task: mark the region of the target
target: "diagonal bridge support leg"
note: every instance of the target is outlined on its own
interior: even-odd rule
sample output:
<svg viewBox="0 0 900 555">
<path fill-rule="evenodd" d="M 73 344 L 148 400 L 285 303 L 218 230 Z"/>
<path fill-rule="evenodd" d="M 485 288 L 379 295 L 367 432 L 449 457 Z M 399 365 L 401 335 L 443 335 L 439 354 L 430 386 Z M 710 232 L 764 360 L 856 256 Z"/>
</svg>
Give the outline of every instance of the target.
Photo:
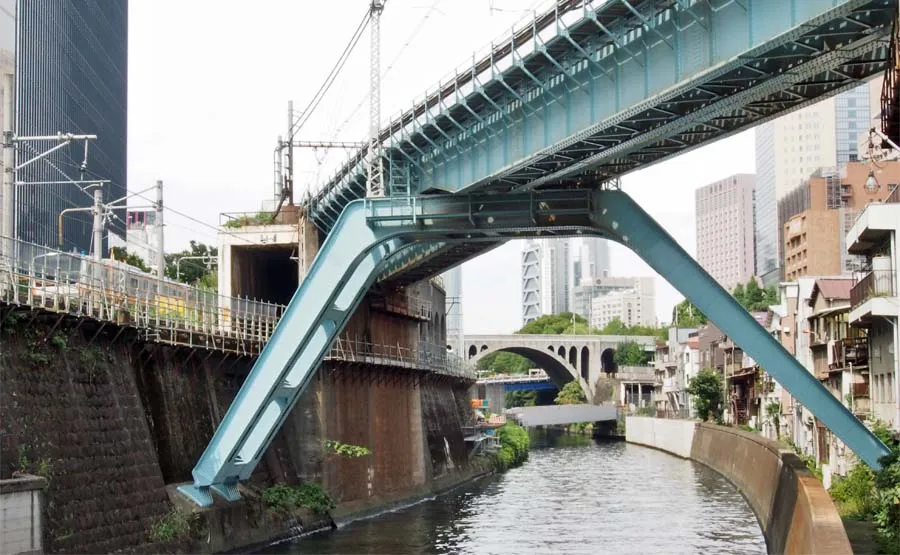
<svg viewBox="0 0 900 555">
<path fill-rule="evenodd" d="M 308 273 L 194 469 L 194 483 L 178 489 L 200 506 L 211 505 L 213 491 L 230 501 L 238 499 L 237 483 L 248 478 L 330 347 L 376 277 L 390 262 L 391 258 L 418 243 L 500 242 L 532 236 L 590 235 L 608 238 L 628 246 L 677 288 L 811 411 L 870 466 L 877 467 L 877 461 L 888 449 L 772 337 L 671 238 L 648 214 L 621 191 L 568 190 L 505 194 L 442 195 L 399 200 L 388 198 L 354 201 L 346 207 L 316 257 Z"/>
</svg>

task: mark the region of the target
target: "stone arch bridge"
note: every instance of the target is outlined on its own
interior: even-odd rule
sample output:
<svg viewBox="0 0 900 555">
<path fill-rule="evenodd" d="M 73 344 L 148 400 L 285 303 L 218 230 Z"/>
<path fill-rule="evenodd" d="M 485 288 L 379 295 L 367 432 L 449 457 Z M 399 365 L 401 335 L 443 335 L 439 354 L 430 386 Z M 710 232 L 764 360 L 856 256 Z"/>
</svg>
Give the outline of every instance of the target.
<svg viewBox="0 0 900 555">
<path fill-rule="evenodd" d="M 602 374 L 618 371 L 614 358 L 616 347 L 621 343 L 630 341 L 643 345 L 645 350 L 650 353 L 655 353 L 656 338 L 651 336 L 512 334 L 510 335 L 466 335 L 464 345 L 466 358 L 473 363 L 490 354 L 500 351 L 514 353 L 528 358 L 545 371 L 554 384 L 560 389 L 568 382 L 576 380 L 580 383 L 588 399 L 593 398 L 593 386 Z"/>
</svg>

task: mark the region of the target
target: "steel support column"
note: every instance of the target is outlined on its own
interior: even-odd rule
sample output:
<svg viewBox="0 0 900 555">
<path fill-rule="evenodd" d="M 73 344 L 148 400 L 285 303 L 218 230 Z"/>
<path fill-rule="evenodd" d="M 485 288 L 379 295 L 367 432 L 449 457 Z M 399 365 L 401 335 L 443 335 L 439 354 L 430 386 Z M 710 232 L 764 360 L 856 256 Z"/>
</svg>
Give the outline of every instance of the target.
<svg viewBox="0 0 900 555">
<path fill-rule="evenodd" d="M 614 240 L 630 248 L 667 279 L 761 365 L 870 466 L 877 467 L 879 458 L 889 450 L 698 265 L 661 227 L 626 194 L 618 190 L 587 191 L 578 189 L 501 195 L 485 194 L 432 196 L 403 199 L 385 198 L 351 202 L 344 210 L 287 308 L 277 327 L 193 471 L 194 484 L 178 489 L 203 507 L 212 504 L 211 489 L 229 500 L 238 499 L 237 482 L 248 478 L 364 294 L 395 253 L 414 243 L 443 242 L 447 243 L 498 242 L 535 235 L 594 235 Z"/>
</svg>

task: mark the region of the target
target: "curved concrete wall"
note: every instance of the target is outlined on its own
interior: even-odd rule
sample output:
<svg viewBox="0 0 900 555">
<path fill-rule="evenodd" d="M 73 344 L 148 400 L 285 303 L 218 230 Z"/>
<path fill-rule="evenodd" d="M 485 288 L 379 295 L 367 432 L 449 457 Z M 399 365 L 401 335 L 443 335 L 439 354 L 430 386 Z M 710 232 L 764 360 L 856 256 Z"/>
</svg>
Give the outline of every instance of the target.
<svg viewBox="0 0 900 555">
<path fill-rule="evenodd" d="M 769 553 L 808 554 L 853 554 L 841 520 L 829 496 L 820 483 L 793 452 L 780 449 L 777 444 L 758 435 L 712 424 L 629 416 L 626 422 L 626 441 L 654 447 L 684 457 L 686 445 L 690 441 L 689 457 L 719 472 L 735 485 L 745 497 L 758 519 L 766 540 Z"/>
</svg>

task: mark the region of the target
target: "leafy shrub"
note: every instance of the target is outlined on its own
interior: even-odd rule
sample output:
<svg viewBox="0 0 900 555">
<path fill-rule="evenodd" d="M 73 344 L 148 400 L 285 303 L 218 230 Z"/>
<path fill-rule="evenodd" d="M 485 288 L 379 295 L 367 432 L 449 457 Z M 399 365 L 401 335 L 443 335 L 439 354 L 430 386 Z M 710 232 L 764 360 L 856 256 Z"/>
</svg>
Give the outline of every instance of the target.
<svg viewBox="0 0 900 555">
<path fill-rule="evenodd" d="M 717 417 L 721 416 L 723 395 L 722 390 L 722 381 L 721 376 L 715 369 L 703 369 L 695 376 L 691 377 L 687 392 L 693 396 L 694 402 L 698 417 L 703 421 L 707 421 L 710 416 Z"/>
<path fill-rule="evenodd" d="M 370 455 L 372 451 L 365 447 L 342 443 L 338 441 L 330 440 L 325 440 L 325 447 L 326 453 L 331 453 L 350 458 L 358 458 Z"/>
<path fill-rule="evenodd" d="M 270 510 L 287 515 L 293 514 L 300 508 L 306 508 L 320 515 L 324 515 L 335 508 L 334 502 L 319 484 L 305 483 L 298 486 L 291 486 L 284 484 L 278 484 L 265 489 L 262 494 L 263 500 Z"/>
<path fill-rule="evenodd" d="M 154 523 L 149 532 L 149 539 L 154 542 L 166 542 L 179 539 L 183 539 L 191 537 L 199 518 L 197 513 L 187 511 L 180 508 L 174 508 Z"/>
<path fill-rule="evenodd" d="M 522 464 L 528 457 L 530 441 L 529 437 L 525 429 L 511 422 L 508 422 L 496 431 L 501 447 L 494 455 L 494 461 L 498 470 L 502 471 Z"/>
<path fill-rule="evenodd" d="M 66 337 L 60 334 L 55 334 L 50 337 L 49 343 L 60 350 L 65 350 L 67 347 L 67 341 Z"/>
<path fill-rule="evenodd" d="M 853 520 L 864 520 L 869 518 L 873 515 L 877 498 L 874 489 L 874 474 L 868 466 L 862 463 L 858 463 L 851 470 L 846 477 L 836 477 L 829 491 L 836 504 L 841 516 Z"/>
</svg>

